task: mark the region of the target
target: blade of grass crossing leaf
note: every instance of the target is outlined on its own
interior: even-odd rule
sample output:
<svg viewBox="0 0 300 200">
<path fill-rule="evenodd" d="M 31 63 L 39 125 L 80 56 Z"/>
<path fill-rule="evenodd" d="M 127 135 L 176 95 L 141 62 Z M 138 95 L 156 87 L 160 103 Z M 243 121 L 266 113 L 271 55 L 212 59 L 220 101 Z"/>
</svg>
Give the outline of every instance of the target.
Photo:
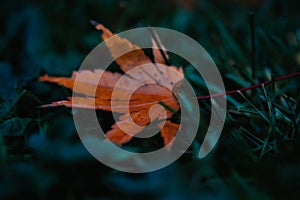
<svg viewBox="0 0 300 200">
<path fill-rule="evenodd" d="M 151 35 L 151 36 L 156 44 L 156 45 L 158 48 L 164 60 L 165 64 L 169 66 L 170 64 L 168 59 L 168 55 L 166 55 L 163 49 L 163 47 L 159 38 L 156 32 L 155 32 L 150 28 L 148 29 Z"/>
<path fill-rule="evenodd" d="M 179 117 L 181 116 L 175 111 L 175 110 L 170 107 L 165 103 L 161 101 L 160 101 L 157 103 L 163 106 L 163 107 L 172 113 Z"/>
</svg>

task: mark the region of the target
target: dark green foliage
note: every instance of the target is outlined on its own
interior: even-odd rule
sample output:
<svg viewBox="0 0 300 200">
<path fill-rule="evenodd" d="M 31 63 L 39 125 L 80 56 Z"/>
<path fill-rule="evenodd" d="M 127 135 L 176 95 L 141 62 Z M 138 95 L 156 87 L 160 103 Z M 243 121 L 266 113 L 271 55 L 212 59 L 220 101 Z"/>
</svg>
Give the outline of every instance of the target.
<svg viewBox="0 0 300 200">
<path fill-rule="evenodd" d="M 101 41 L 99 33 L 88 23 L 93 18 L 116 32 L 143 26 L 158 26 L 170 28 L 183 32 L 198 41 L 212 56 L 222 74 L 227 91 L 241 88 L 300 70 L 300 18 L 298 1 L 265 0 L 258 5 L 244 1 L 209 1 L 201 0 L 192 2 L 192 7 L 182 1 L 145 1 L 133 0 L 115 1 L 111 0 L 95 1 L 91 0 L 81 1 L 19 1 L 13 0 L 3 2 L 0 7 L 0 86 L 0 199 L 52 199 L 56 198 L 69 199 L 131 199 L 135 198 L 152 199 L 160 198 L 167 199 L 299 199 L 300 159 L 300 142 L 299 137 L 300 111 L 299 78 L 289 79 L 247 92 L 228 96 L 228 113 L 226 123 L 217 147 L 206 158 L 199 160 L 197 154 L 209 120 L 210 105 L 208 100 L 201 101 L 201 119 L 199 133 L 191 148 L 176 162 L 162 170 L 145 174 L 127 174 L 110 169 L 93 158 L 82 145 L 76 132 L 70 109 L 62 107 L 56 108 L 41 108 L 37 106 L 57 100 L 65 99 L 71 92 L 56 85 L 37 82 L 37 77 L 45 73 L 56 76 L 70 76 L 71 72 L 78 69 L 85 56 Z M 198 74 L 186 63 L 177 62 L 183 64 L 186 76 L 195 88 L 196 95 L 207 95 L 206 85 Z M 256 55 L 251 55 L 251 34 L 249 20 L 249 12 L 254 12 Z M 99 111 L 99 120 L 106 129 L 112 124 L 110 113 Z M 162 143 L 159 139 L 143 144 L 148 148 L 156 148 Z M 138 146 L 138 140 L 133 140 L 133 144 Z"/>
</svg>

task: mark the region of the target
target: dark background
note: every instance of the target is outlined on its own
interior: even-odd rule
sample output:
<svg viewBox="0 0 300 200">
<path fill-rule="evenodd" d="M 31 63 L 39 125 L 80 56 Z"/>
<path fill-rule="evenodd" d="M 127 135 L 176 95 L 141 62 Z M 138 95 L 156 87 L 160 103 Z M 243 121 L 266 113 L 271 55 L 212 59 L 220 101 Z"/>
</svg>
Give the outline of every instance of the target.
<svg viewBox="0 0 300 200">
<path fill-rule="evenodd" d="M 91 19 L 99 21 L 114 32 L 121 32 L 135 27 L 152 26 L 171 28 L 186 34 L 200 43 L 212 56 L 222 74 L 227 90 L 236 89 L 298 71 L 300 62 L 300 25 L 299 4 L 297 0 L 282 1 L 276 0 L 235 0 L 221 1 L 189 0 L 143 1 L 137 0 L 119 1 L 107 0 L 95 1 L 91 0 L 79 1 L 21 1 L 11 0 L 1 2 L 0 11 L 0 86 L 0 199 L 28 198 L 51 199 L 55 198 L 72 199 L 127 199 L 138 198 L 151 199 L 155 198 L 168 199 L 199 198 L 208 199 L 299 199 L 300 161 L 299 116 L 299 78 L 281 81 L 245 94 L 247 98 L 235 95 L 228 97 L 229 106 L 225 127 L 217 147 L 204 159 L 197 159 L 197 145 L 201 144 L 201 129 L 191 149 L 177 161 L 164 169 L 144 174 L 127 174 L 108 168 L 93 158 L 82 145 L 75 130 L 70 109 L 62 107 L 41 109 L 37 106 L 57 100 L 65 99 L 72 92 L 56 85 L 37 82 L 39 75 L 48 74 L 55 76 L 70 76 L 73 71 L 78 69 L 85 56 L 101 41 L 100 35 L 89 22 Z M 187 78 L 191 81 L 197 93 L 201 94 L 203 84 L 201 78 L 195 74 L 192 67 L 188 64 L 183 66 Z M 256 48 L 255 59 L 251 51 L 251 32 L 249 20 L 249 12 L 254 12 L 254 28 Z M 208 102 L 199 102 L 204 115 L 209 112 Z"/>
</svg>

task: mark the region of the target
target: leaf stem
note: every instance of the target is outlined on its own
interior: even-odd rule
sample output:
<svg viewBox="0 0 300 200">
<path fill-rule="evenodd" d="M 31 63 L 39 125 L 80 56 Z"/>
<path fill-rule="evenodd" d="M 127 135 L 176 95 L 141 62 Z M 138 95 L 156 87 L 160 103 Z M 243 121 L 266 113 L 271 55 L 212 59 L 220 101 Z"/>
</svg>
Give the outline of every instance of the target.
<svg viewBox="0 0 300 200">
<path fill-rule="evenodd" d="M 246 91 L 261 87 L 264 85 L 267 85 L 273 83 L 271 82 L 275 82 L 291 78 L 296 76 L 300 76 L 300 71 L 294 73 L 282 76 L 269 81 L 266 81 L 261 83 L 255 84 L 250 86 L 235 90 L 228 91 L 224 93 L 220 93 L 211 95 L 195 97 L 199 100 L 210 99 L 212 99 L 211 98 L 223 96 L 228 95 L 235 94 Z"/>
</svg>

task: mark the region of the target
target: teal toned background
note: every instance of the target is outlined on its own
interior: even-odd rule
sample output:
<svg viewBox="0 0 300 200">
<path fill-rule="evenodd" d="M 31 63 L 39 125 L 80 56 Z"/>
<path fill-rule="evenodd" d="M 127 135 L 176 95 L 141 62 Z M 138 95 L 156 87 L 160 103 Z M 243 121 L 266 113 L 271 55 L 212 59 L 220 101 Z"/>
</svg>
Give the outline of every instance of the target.
<svg viewBox="0 0 300 200">
<path fill-rule="evenodd" d="M 91 19 L 99 21 L 114 32 L 120 32 L 132 28 L 147 26 L 154 26 L 170 28 L 186 34 L 196 40 L 211 54 L 223 77 L 227 90 L 236 89 L 298 71 L 300 62 L 300 25 L 299 4 L 297 0 L 282 1 L 278 0 L 212 0 L 157 0 L 147 1 L 133 0 L 115 1 L 111 0 L 59 1 L 23 1 L 12 0 L 1 2 L 0 11 L 0 104 L 0 199 L 51 199 L 55 198 L 70 199 L 130 199 L 134 198 L 153 199 L 201 199 L 300 199 L 299 182 L 300 178 L 299 103 L 299 78 L 281 81 L 245 94 L 247 99 L 236 94 L 228 97 L 228 114 L 223 133 L 217 146 L 206 158 L 199 160 L 197 154 L 209 116 L 208 100 L 200 102 L 201 111 L 204 117 L 197 138 L 189 151 L 173 164 L 159 171 L 143 174 L 129 174 L 116 171 L 105 166 L 96 160 L 85 150 L 76 133 L 70 109 L 62 107 L 56 108 L 39 108 L 38 106 L 57 100 L 65 99 L 72 92 L 57 85 L 37 82 L 39 75 L 48 74 L 55 76 L 70 76 L 73 70 L 77 70 L 85 57 L 101 40 L 100 35 L 89 22 Z M 182 63 L 185 73 L 199 95 L 204 95 L 203 81 L 188 63 Z M 255 59 L 251 51 L 250 12 L 254 12 L 254 27 L 256 48 Z M 112 124 L 111 120 L 104 120 L 110 113 L 100 112 L 99 120 L 107 129 Z M 144 145 L 158 144 L 150 142 Z M 138 145 L 138 140 L 132 143 Z"/>
</svg>

